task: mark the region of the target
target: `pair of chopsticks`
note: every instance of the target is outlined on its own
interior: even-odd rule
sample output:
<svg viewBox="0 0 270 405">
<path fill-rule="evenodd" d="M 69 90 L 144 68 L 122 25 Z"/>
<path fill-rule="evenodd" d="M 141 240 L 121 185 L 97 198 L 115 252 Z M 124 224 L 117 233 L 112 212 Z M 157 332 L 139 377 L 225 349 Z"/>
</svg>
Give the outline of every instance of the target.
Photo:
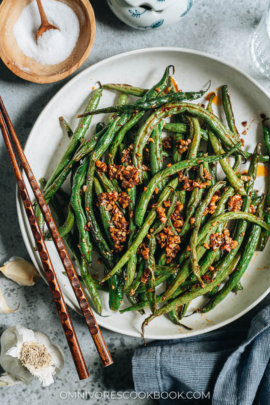
<svg viewBox="0 0 270 405">
<path fill-rule="evenodd" d="M 13 168 L 20 193 L 37 247 L 49 285 L 68 344 L 80 379 L 87 379 L 89 375 L 81 349 L 67 308 L 51 261 L 47 250 L 46 245 L 35 214 L 13 147 L 10 138 L 11 137 L 20 160 L 47 225 L 74 292 L 101 359 L 104 366 L 107 366 L 113 363 L 112 359 L 90 306 L 79 280 L 70 258 L 63 243 L 51 214 L 28 162 L 7 112 L 1 97 L 0 98 L 0 126 L 7 148 Z"/>
</svg>

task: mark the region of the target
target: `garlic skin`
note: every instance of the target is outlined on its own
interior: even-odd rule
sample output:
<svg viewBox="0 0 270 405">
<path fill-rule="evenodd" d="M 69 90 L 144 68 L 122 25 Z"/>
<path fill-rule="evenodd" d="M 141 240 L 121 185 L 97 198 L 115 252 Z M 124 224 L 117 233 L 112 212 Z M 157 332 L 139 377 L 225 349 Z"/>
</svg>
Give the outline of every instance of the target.
<svg viewBox="0 0 270 405">
<path fill-rule="evenodd" d="M 20 384 L 23 381 L 19 380 L 10 374 L 6 372 L 1 375 L 0 376 L 0 387 L 8 387 Z"/>
<path fill-rule="evenodd" d="M 2 292 L 0 288 L 0 314 L 7 314 L 16 312 L 19 308 L 20 305 L 14 310 L 11 309 L 6 302 L 6 301 Z"/>
<path fill-rule="evenodd" d="M 20 326 L 16 326 L 8 329 L 1 335 L 1 348 L 0 363 L 7 374 L 15 380 L 13 381 L 19 380 L 28 386 L 32 382 L 35 376 L 37 377 L 44 387 L 51 385 L 54 381 L 53 376 L 59 374 L 63 368 L 65 363 L 64 355 L 61 349 L 58 345 L 53 345 L 47 335 L 41 332 L 36 332 Z M 1 376 L 0 378 L 0 386 L 1 384 Z"/>
<path fill-rule="evenodd" d="M 31 286 L 35 285 L 38 280 L 40 276 L 34 266 L 30 263 L 19 257 L 13 257 L 3 265 L 0 269 L 5 276 L 10 279 L 16 282 L 17 284 L 25 286 Z"/>
</svg>

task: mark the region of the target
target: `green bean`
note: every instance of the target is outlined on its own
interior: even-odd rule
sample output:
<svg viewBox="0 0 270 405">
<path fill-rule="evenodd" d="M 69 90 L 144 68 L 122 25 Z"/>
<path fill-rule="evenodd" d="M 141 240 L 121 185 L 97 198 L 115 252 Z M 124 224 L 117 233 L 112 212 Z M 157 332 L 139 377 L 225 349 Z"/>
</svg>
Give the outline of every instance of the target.
<svg viewBox="0 0 270 405">
<path fill-rule="evenodd" d="M 224 286 L 215 296 L 200 312 L 205 313 L 211 310 L 223 300 L 228 294 L 239 282 L 247 268 L 254 253 L 256 249 L 260 237 L 261 227 L 255 224 L 250 228 L 249 236 L 240 260 L 236 271 L 232 275 Z M 263 199 L 257 210 L 257 215 L 261 216 L 264 202 Z"/>
<path fill-rule="evenodd" d="M 112 249 L 114 244 L 112 238 L 111 239 L 110 226 L 111 216 L 109 211 L 106 210 L 104 205 L 99 204 L 99 207 L 100 215 L 107 239 L 109 243 L 110 248 Z M 103 193 L 103 190 L 97 178 L 95 176 L 94 181 L 94 186 L 97 197 L 99 197 L 99 195 Z"/>
<path fill-rule="evenodd" d="M 152 313 L 155 313 L 156 309 L 157 309 L 156 302 L 155 277 L 155 260 L 154 255 L 156 247 L 156 239 L 154 235 L 150 235 L 149 246 L 149 257 L 146 261 L 145 270 L 148 274 L 149 272 L 148 278 L 145 285 L 145 290 L 146 294 Z"/>
<path fill-rule="evenodd" d="M 149 143 L 150 168 L 151 170 L 152 176 L 153 176 L 161 170 L 163 169 L 163 163 L 162 152 L 163 148 L 162 141 L 162 131 L 163 123 L 161 120 L 158 125 L 153 131 L 151 135 L 151 139 L 152 138 L 154 142 Z"/>
<path fill-rule="evenodd" d="M 152 88 L 147 91 L 141 99 L 140 102 L 144 102 L 152 99 L 165 90 L 167 86 L 170 73 L 170 69 L 172 66 L 174 74 L 175 69 L 173 65 L 168 65 L 170 66 L 167 66 L 163 75 L 160 81 L 153 86 Z"/>
<path fill-rule="evenodd" d="M 266 201 L 266 207 L 264 215 L 265 222 L 269 225 L 270 225 L 270 174 L 268 174 L 268 187 Z M 268 153 L 270 153 L 270 131 L 268 127 L 266 126 L 264 122 L 263 123 L 263 132 L 265 145 Z M 261 237 L 259 249 L 261 251 L 263 251 L 269 238 L 270 234 L 267 230 L 262 230 L 261 235 Z M 269 166 L 268 169 L 270 171 Z"/>
<path fill-rule="evenodd" d="M 194 214 L 201 201 L 203 193 L 203 189 L 198 187 L 196 187 L 192 190 L 190 199 L 186 209 L 186 213 L 185 220 L 183 227 L 181 229 L 180 233 L 180 237 L 182 237 L 186 235 L 190 229 L 191 225 L 190 224 L 190 220 Z"/>
<path fill-rule="evenodd" d="M 118 100 L 118 105 L 124 105 L 128 102 L 127 101 L 128 98 L 126 94 L 121 93 Z M 114 113 L 108 118 L 107 125 L 109 125 L 114 121 L 117 116 L 119 116 L 119 114 L 118 113 Z"/>
<path fill-rule="evenodd" d="M 133 165 L 140 170 L 141 170 L 140 175 L 140 183 L 142 183 L 142 161 L 143 151 L 146 144 L 151 134 L 153 129 L 157 126 L 162 119 L 169 115 L 169 112 L 162 109 L 151 114 L 145 122 L 140 128 L 136 137 L 134 141 L 133 156 Z"/>
<path fill-rule="evenodd" d="M 169 265 L 156 265 L 155 268 L 155 275 L 158 276 L 169 274 L 172 274 L 176 272 L 179 266 L 178 265 L 174 263 L 170 263 Z"/>
<path fill-rule="evenodd" d="M 237 224 L 234 239 L 236 240 L 237 244 L 236 248 L 234 249 L 230 252 L 216 265 L 217 271 L 219 271 L 228 266 L 238 252 L 242 244 L 247 227 L 247 221 L 243 220 Z M 248 214 L 250 205 L 251 200 L 250 196 L 253 185 L 252 181 L 248 184 L 247 189 L 247 197 L 244 199 L 243 204 L 243 212 Z M 216 272 L 216 270 L 213 274 L 214 277 Z"/>
<path fill-rule="evenodd" d="M 118 184 L 115 188 L 114 186 L 110 179 L 109 180 L 105 173 L 98 170 L 96 172 L 96 176 L 97 176 L 102 185 L 102 186 L 106 192 L 113 192 L 115 189 L 117 192 L 121 192 L 122 191 L 119 185 Z"/>
<path fill-rule="evenodd" d="M 180 321 L 184 316 L 188 308 L 189 303 L 186 304 L 180 307 L 177 307 L 171 310 L 168 314 L 170 320 L 175 324 L 179 326 L 183 327 L 188 330 L 192 330 L 192 328 L 188 327 L 180 322 Z M 173 275 L 171 279 L 172 281 L 173 279 Z"/>
<path fill-rule="evenodd" d="M 167 103 L 172 103 L 181 101 L 186 100 L 196 100 L 204 95 L 205 91 L 198 92 L 188 92 L 190 93 L 178 92 L 173 94 L 169 94 L 156 97 L 150 100 L 144 101 L 140 100 L 134 104 L 124 105 L 116 105 L 112 107 L 108 107 L 96 110 L 90 111 L 77 115 L 77 118 L 81 118 L 89 116 L 94 115 L 105 113 L 117 113 L 136 114 L 139 112 L 144 112 L 151 109 L 158 108 Z"/>
<path fill-rule="evenodd" d="M 85 135 L 90 125 L 92 118 L 90 116 L 80 120 L 66 151 L 65 152 L 53 173 L 47 183 L 45 192 L 57 178 L 63 169 L 69 164 L 71 159 L 80 143 L 80 141 Z M 94 109 L 98 106 L 102 93 L 102 87 L 93 92 L 87 105 L 85 111 L 89 111 Z"/>
<path fill-rule="evenodd" d="M 220 284 L 227 276 L 229 273 L 228 267 L 218 273 L 218 275 L 215 280 L 211 281 L 208 285 L 207 283 L 204 288 L 200 286 L 193 288 L 191 291 L 179 296 L 168 303 L 159 308 L 154 315 L 152 314 L 143 322 L 142 329 L 143 335 L 145 328 L 152 320 L 161 315 L 169 312 L 173 309 L 189 302 L 202 295 L 206 294 L 216 286 Z"/>
<path fill-rule="evenodd" d="M 246 194 L 242 181 L 238 178 L 233 169 L 230 165 L 227 159 L 225 159 L 220 161 L 220 163 L 225 174 L 229 182 L 240 195 L 246 195 Z M 209 133 L 209 138 L 215 153 L 215 154 L 220 155 L 224 153 L 224 149 L 222 147 L 220 142 L 215 135 L 210 132 Z"/>
<path fill-rule="evenodd" d="M 268 155 L 260 155 L 259 162 L 264 163 L 269 162 L 270 160 L 270 156 Z M 250 154 L 247 152 L 245 152 L 246 157 L 249 158 L 250 158 Z"/>
<path fill-rule="evenodd" d="M 118 91 L 124 94 L 131 95 L 135 96 L 140 97 L 144 96 L 147 91 L 149 90 L 136 87 L 126 84 L 106 84 L 102 86 L 104 87 L 102 88 L 110 90 Z"/>
<path fill-rule="evenodd" d="M 236 269 L 242 254 L 242 252 L 238 252 L 232 259 L 227 268 L 228 270 L 228 275 L 233 274 L 233 273 Z M 209 302 L 209 303 L 213 301 L 211 300 L 213 299 L 218 295 L 219 291 L 219 285 L 218 285 L 208 292 L 208 295 L 211 299 Z M 201 312 L 203 311 L 199 308 L 196 312 Z M 208 305 L 208 303 L 206 304 Z"/>
<path fill-rule="evenodd" d="M 136 210 L 135 215 L 135 221 L 137 226 L 141 226 L 143 221 L 147 206 L 152 195 L 156 187 L 159 183 L 161 181 L 167 177 L 176 173 L 184 169 L 188 169 L 201 163 L 205 161 L 210 163 L 221 160 L 223 158 L 225 158 L 234 152 L 240 145 L 239 143 L 227 153 L 223 155 L 217 156 L 213 156 L 202 158 L 198 158 L 187 161 L 187 160 L 180 162 L 175 164 L 170 167 L 163 170 L 154 176 L 149 183 L 146 191 L 141 194 Z"/>
<path fill-rule="evenodd" d="M 74 225 L 75 221 L 75 216 L 71 207 L 69 206 L 68 210 L 68 214 L 66 219 L 64 223 L 58 229 L 58 231 L 61 237 L 62 237 L 69 233 L 72 229 Z M 52 239 L 50 233 L 46 233 L 44 237 L 46 239 L 44 240 L 51 241 Z"/>
<path fill-rule="evenodd" d="M 77 167 L 77 163 L 78 162 L 73 159 L 71 159 L 69 163 L 63 169 L 58 176 L 52 183 L 49 187 L 47 187 L 45 192 L 44 193 L 44 197 L 47 203 L 52 197 L 59 189 L 62 186 L 68 175 L 72 169 Z"/>
<path fill-rule="evenodd" d="M 97 145 L 95 149 L 90 155 L 88 171 L 87 172 L 87 188 L 85 194 L 85 204 L 86 214 L 89 222 L 91 233 L 100 254 L 105 264 L 106 273 L 110 274 L 111 270 L 114 266 L 113 255 L 108 245 L 103 236 L 94 214 L 92 197 L 93 181 L 95 170 L 95 162 L 100 158 L 110 145 L 115 133 L 114 128 L 108 131 Z M 109 305 L 112 310 L 118 310 L 119 307 L 122 301 L 122 290 L 120 277 L 115 273 L 114 276 L 110 278 L 109 284 L 111 293 L 109 299 Z M 121 122 L 128 117 L 124 115 L 122 117 L 118 117 L 113 121 L 114 127 L 120 122 Z"/>
<path fill-rule="evenodd" d="M 171 103 L 167 104 L 162 107 L 164 109 L 171 110 L 171 115 L 175 113 L 185 113 L 197 118 L 205 121 L 215 135 L 223 142 L 225 146 L 230 147 L 236 144 L 238 140 L 232 132 L 222 124 L 220 120 L 213 114 L 202 107 L 198 105 L 185 102 L 180 102 L 176 103 Z"/>
<path fill-rule="evenodd" d="M 263 251 L 269 238 L 270 234 L 268 231 L 264 230 L 262 230 L 261 235 L 261 237 L 259 249 L 261 251 Z M 267 225 L 270 225 L 270 214 L 269 205 L 266 209 L 264 217 L 264 219 Z"/>
<path fill-rule="evenodd" d="M 241 180 L 237 177 L 233 169 L 230 165 L 227 159 L 225 159 L 220 161 L 223 170 L 226 175 L 229 182 L 234 189 L 241 195 L 246 195 L 246 193 L 243 185 Z M 222 148 L 221 143 L 220 141 L 212 131 L 209 131 L 209 139 L 210 141 L 215 154 L 220 155 L 224 153 L 224 149 Z M 212 114 L 212 108 L 210 103 L 209 103 L 207 108 L 209 109 L 208 112 L 209 110 Z M 235 133 L 235 136 L 239 135 Z"/>
<path fill-rule="evenodd" d="M 219 182 L 210 188 L 208 192 L 206 197 L 200 206 L 195 217 L 195 221 L 193 231 L 190 240 L 191 256 L 191 267 L 193 272 L 199 281 L 203 288 L 204 284 L 200 276 L 200 270 L 197 258 L 196 252 L 196 248 L 198 239 L 198 235 L 199 229 L 201 225 L 202 218 L 204 214 L 205 210 L 209 204 L 213 196 L 220 188 L 224 187 L 225 183 L 226 182 Z"/>
<path fill-rule="evenodd" d="M 238 142 L 234 134 L 227 128 L 221 123 L 215 115 L 210 113 L 203 108 L 197 105 L 189 103 L 178 103 L 173 103 L 165 105 L 161 108 L 164 110 L 170 111 L 170 116 L 179 113 L 186 113 L 197 118 L 203 119 L 213 132 L 221 141 L 226 147 L 231 147 Z M 251 155 L 250 153 L 239 149 L 238 153 L 242 154 L 246 159 L 250 159 Z M 260 156 L 260 162 L 265 162 L 269 161 L 270 157 L 268 156 Z M 158 115 L 160 111 L 157 111 Z"/>
<path fill-rule="evenodd" d="M 121 122 L 123 118 L 119 116 L 114 119 L 114 121 L 108 126 L 110 127 L 106 127 L 106 131 L 103 133 L 102 137 L 98 138 L 98 139 L 92 150 L 95 148 L 95 150 L 99 150 L 104 143 L 106 143 L 107 138 L 108 139 L 112 140 L 113 137 L 119 126 L 122 126 Z M 89 153 L 90 149 L 87 149 L 87 153 L 86 154 L 86 149 L 85 149 L 87 145 L 86 145 L 76 153 L 73 160 L 77 161 L 81 160 L 84 156 Z"/>
<path fill-rule="evenodd" d="M 121 93 L 119 97 L 118 104 L 118 105 L 122 106 L 120 105 L 126 105 L 127 103 L 128 98 L 126 94 L 122 93 Z"/>
<path fill-rule="evenodd" d="M 174 212 L 177 200 L 177 195 L 175 191 L 174 191 L 171 196 L 171 203 L 166 215 L 167 216 L 167 220 L 163 223 L 158 220 L 155 223 L 153 227 L 153 233 L 151 229 L 151 232 L 154 234 L 152 235 L 156 235 L 160 233 L 164 228 L 164 227 L 168 226 L 168 221 L 169 223 L 170 218 L 173 213 Z M 178 235 L 177 231 L 176 234 Z"/>
<path fill-rule="evenodd" d="M 211 220 L 205 225 L 200 234 L 198 239 L 198 243 L 201 243 L 204 238 L 208 233 L 210 231 L 214 228 L 215 224 L 215 222 L 220 223 L 226 222 L 235 219 L 242 219 L 258 225 L 265 229 L 270 231 L 270 226 L 266 224 L 263 220 L 255 216 L 255 215 L 242 212 L 227 212 Z"/>
<path fill-rule="evenodd" d="M 129 302 L 133 305 L 137 305 L 140 301 L 137 295 L 126 295 L 127 298 Z M 144 313 L 146 312 L 142 309 L 143 310 L 138 310 L 138 312 L 142 315 L 146 314 Z"/>
<path fill-rule="evenodd" d="M 234 287 L 232 291 L 236 293 L 237 295 L 237 292 L 243 290 L 243 287 L 240 280 Z"/>
<path fill-rule="evenodd" d="M 201 275 L 205 274 L 209 267 L 214 261 L 218 256 L 220 252 L 216 251 L 208 251 L 206 256 L 202 261 L 201 266 L 200 264 Z M 171 299 L 175 298 L 190 288 L 190 286 L 194 286 L 194 285 L 198 284 L 196 277 L 193 274 L 191 277 L 191 281 L 188 281 L 184 283 L 179 287 L 177 289 L 171 296 Z M 148 306 L 148 301 L 145 301 L 124 309 L 119 312 L 123 313 L 135 310 L 142 309 Z M 163 301 L 163 297 L 164 293 L 160 293 L 162 294 L 157 295 L 156 300 L 157 303 L 161 303 L 165 301 Z"/>
<path fill-rule="evenodd" d="M 149 172 L 144 170 L 143 173 L 143 183 L 144 187 L 147 187 L 150 180 L 150 176 Z"/>
<path fill-rule="evenodd" d="M 235 135 L 238 140 L 240 139 L 239 134 L 236 127 L 235 122 L 234 116 L 233 112 L 230 98 L 227 85 L 223 85 L 221 88 L 222 93 L 222 97 L 223 105 L 227 121 L 228 125 L 230 129 Z"/>
<path fill-rule="evenodd" d="M 116 90 L 126 94 L 130 94 L 136 96 L 143 96 L 142 101 L 144 101 L 149 100 L 153 98 L 159 93 L 163 91 L 167 86 L 169 75 L 170 68 L 172 67 L 174 73 L 174 66 L 171 65 L 166 68 L 163 76 L 160 81 L 156 84 L 150 89 L 148 90 L 139 88 L 135 88 L 129 85 L 123 84 L 108 84 L 104 86 L 103 87 L 107 89 Z"/>
<path fill-rule="evenodd" d="M 171 157 L 170 156 L 170 155 L 168 151 L 164 150 L 163 149 L 162 154 L 163 159 Z"/>
<path fill-rule="evenodd" d="M 203 256 L 200 262 L 200 275 L 201 277 L 205 275 L 208 271 L 209 271 L 211 275 L 211 271 L 209 269 L 209 268 L 215 261 L 219 260 L 221 256 L 221 251 L 219 247 L 216 251 L 211 250 L 207 250 L 206 254 Z M 199 283 L 197 279 L 195 274 L 191 274 L 187 281 L 186 281 L 180 285 L 176 291 L 178 291 L 178 295 L 179 295 L 184 292 L 189 288 Z M 225 226 L 225 224 L 224 224 L 217 228 L 217 232 L 222 232 Z M 175 292 L 174 294 L 171 295 L 175 295 Z"/>
<path fill-rule="evenodd" d="M 114 274 L 119 271 L 136 251 L 138 247 L 142 242 L 157 215 L 156 210 L 159 206 L 161 206 L 164 201 L 168 199 L 172 191 L 176 188 L 179 179 L 174 179 L 166 186 L 160 195 L 157 205 L 150 211 L 143 226 L 141 227 L 135 239 L 129 248 L 111 272 L 105 277 L 101 281 L 101 283 L 105 281 Z"/>
<path fill-rule="evenodd" d="M 234 190 L 232 187 L 228 187 L 226 191 L 223 194 L 222 192 L 221 198 L 214 213 L 213 215 L 212 213 L 212 218 L 219 215 L 224 212 L 225 206 L 229 198 L 234 195 Z M 184 260 L 188 258 L 189 256 L 189 254 L 185 249 L 180 256 L 179 259 L 179 264 L 182 264 Z"/>
<path fill-rule="evenodd" d="M 191 143 L 187 152 L 186 160 L 188 160 L 193 159 L 197 157 L 197 153 L 200 145 L 201 138 L 201 134 L 199 121 L 197 118 L 191 117 L 186 117 L 192 122 L 193 130 L 193 134 L 192 138 Z"/>
<path fill-rule="evenodd" d="M 214 296 L 219 290 L 219 286 L 214 287 L 212 290 L 211 289 L 208 293 L 208 297 L 210 297 L 210 298 Z"/>
<path fill-rule="evenodd" d="M 93 137 L 87 141 L 81 144 L 75 152 L 76 160 L 80 160 L 92 151 L 93 151 L 99 139 L 103 137 L 103 135 L 107 132 L 110 127 L 111 124 L 110 124 L 101 129 L 98 133 L 96 131 Z"/>
<path fill-rule="evenodd" d="M 105 127 L 105 124 L 103 122 L 98 122 L 96 125 L 94 134 L 95 132 L 95 134 L 99 134 L 101 130 L 102 131 Z"/>
<path fill-rule="evenodd" d="M 267 153 L 269 153 L 270 155 L 270 131 L 268 127 L 266 126 L 264 122 L 263 123 L 263 130 L 264 140 L 267 151 Z"/>
<path fill-rule="evenodd" d="M 147 307 L 149 307 L 149 302 L 148 300 L 144 300 L 144 301 L 139 302 L 136 304 L 128 307 L 119 311 L 121 314 L 127 312 L 136 311 L 141 310 Z M 159 294 L 156 298 L 156 302 L 157 304 L 162 303 L 162 294 Z"/>
<path fill-rule="evenodd" d="M 137 290 L 139 287 L 141 283 L 141 278 L 143 275 L 144 270 L 145 266 L 145 262 L 143 259 L 139 264 L 139 268 L 135 279 L 131 287 L 128 288 L 126 292 L 127 294 L 134 295 Z"/>
<path fill-rule="evenodd" d="M 150 167 L 152 175 L 153 176 L 157 173 L 163 169 L 163 158 L 162 154 L 163 150 L 162 137 L 162 133 L 163 121 L 160 121 L 156 128 L 152 131 L 151 137 L 154 141 L 149 143 L 149 149 Z M 158 187 L 160 191 L 164 188 L 165 184 L 163 181 Z"/>
<path fill-rule="evenodd" d="M 130 232 L 128 236 L 128 248 L 130 247 L 133 241 L 137 228 L 134 221 L 134 213 L 136 201 L 136 187 L 133 187 L 128 191 L 127 192 L 130 198 L 129 207 L 129 230 Z M 124 291 L 126 291 L 132 284 L 133 283 L 136 271 L 137 261 L 137 252 L 135 252 L 128 261 L 125 274 L 125 280 Z"/>
<path fill-rule="evenodd" d="M 174 133 L 173 136 L 173 142 L 172 149 L 173 153 L 172 157 L 173 163 L 177 163 L 181 161 L 182 159 L 182 154 L 180 154 L 177 147 L 180 140 L 184 139 L 184 135 L 181 133 Z"/>
<path fill-rule="evenodd" d="M 68 136 L 70 138 L 72 137 L 74 133 L 73 132 L 71 128 L 67 122 L 63 117 L 60 117 L 59 119 L 61 124 L 64 128 L 65 129 Z"/>
<path fill-rule="evenodd" d="M 109 281 L 109 306 L 111 310 L 116 311 L 118 310 L 121 304 L 123 299 L 123 295 L 120 278 L 115 274 Z M 99 205 L 100 212 L 101 218 L 108 240 L 109 244 L 112 249 L 113 243 L 110 232 L 110 225 L 111 217 L 109 211 L 106 211 L 105 206 Z M 97 237 L 101 237 L 100 234 L 100 229 L 94 215 L 93 227 L 95 231 L 95 235 L 94 239 L 97 244 L 98 251 L 103 261 L 104 261 L 104 256 L 106 249 L 104 253 L 104 248 L 107 248 L 106 242 L 104 240 L 100 241 L 99 239 L 97 242 Z M 97 179 L 98 178 L 94 178 L 94 185 L 97 195 L 100 195 L 103 191 L 101 186 Z M 107 255 L 105 262 L 109 261 L 107 262 L 111 269 L 113 265 L 112 258 L 107 259 Z M 106 273 L 108 271 L 106 265 L 104 267 Z M 92 212 L 93 215 L 95 214 Z"/>
<path fill-rule="evenodd" d="M 84 284 L 89 292 L 96 310 L 100 315 L 102 311 L 102 302 L 99 295 L 98 290 L 97 292 L 98 286 L 94 282 L 88 270 L 88 266 L 87 266 L 86 261 L 82 256 L 80 251 L 76 243 L 73 235 L 71 233 L 64 235 L 64 239 L 75 258 L 78 264 Z M 62 208 L 57 199 L 54 195 L 51 200 L 50 204 L 56 217 L 58 224 L 61 228 L 65 221 Z"/>
<path fill-rule="evenodd" d="M 160 266 L 165 266 L 166 264 L 166 251 L 163 249 L 157 260 L 157 265 Z"/>
<path fill-rule="evenodd" d="M 103 236 L 95 216 L 93 206 L 93 188 L 95 165 L 95 161 L 90 157 L 87 173 L 86 180 L 85 203 L 85 207 L 86 215 L 88 222 L 88 226 L 90 230 L 92 239 L 94 240 L 98 248 L 98 250 L 103 259 L 105 263 L 105 267 L 111 269 L 113 266 L 113 255 L 106 241 Z"/>
<path fill-rule="evenodd" d="M 249 194 L 251 193 L 252 185 L 251 184 L 247 190 L 249 195 L 245 199 L 243 208 L 244 212 L 240 212 L 236 213 L 229 212 L 224 214 L 220 214 L 211 218 L 210 220 L 203 228 L 200 232 L 198 239 L 198 244 L 203 241 L 206 236 L 210 234 L 211 228 L 211 224 L 213 224 L 213 230 L 218 223 L 218 227 L 223 223 L 225 223 L 234 218 L 238 217 L 242 217 L 238 219 L 250 220 L 254 222 L 258 221 L 262 227 L 266 225 L 258 218 L 248 213 L 250 204 L 250 199 Z M 241 221 L 238 225 L 235 239 L 238 243 L 237 247 L 230 252 L 223 260 L 222 258 L 222 263 L 217 265 L 219 270 L 225 267 L 227 267 L 229 263 L 238 251 L 242 243 L 247 225 L 247 221 Z M 189 274 L 189 262 L 187 261 L 184 266 L 182 270 L 179 272 L 177 277 L 174 282 L 166 292 L 164 295 L 164 300 L 168 298 L 179 286 L 179 285 L 185 281 Z M 197 250 L 197 254 L 200 259 L 206 250 L 204 247 L 198 247 Z M 224 217 L 227 220 L 223 221 Z"/>
<path fill-rule="evenodd" d="M 234 156 L 235 160 L 233 167 L 233 171 L 236 173 L 241 163 L 242 158 L 241 157 L 239 154 L 235 154 Z"/>
<path fill-rule="evenodd" d="M 82 165 L 78 167 L 74 176 L 73 181 L 72 192 L 70 202 L 74 212 L 77 226 L 79 231 L 79 245 L 82 255 L 82 257 L 86 259 L 90 265 L 92 261 L 92 245 L 90 241 L 88 232 L 86 231 L 87 227 L 87 222 L 82 205 L 80 191 L 85 179 L 88 163 L 88 159 L 85 159 Z"/>
<path fill-rule="evenodd" d="M 142 168 L 142 158 L 143 150 L 153 128 L 158 124 L 160 120 L 168 116 L 174 115 L 178 113 L 182 113 L 186 112 L 192 116 L 199 118 L 203 118 L 208 124 L 216 135 L 222 140 L 226 146 L 231 147 L 237 143 L 234 139 L 234 134 L 229 131 L 215 116 L 216 115 L 210 113 L 201 107 L 193 104 L 187 103 L 183 103 L 179 102 L 177 103 L 172 103 L 166 104 L 151 115 L 141 127 L 134 142 L 133 161 L 134 166 L 141 170 Z"/>
<path fill-rule="evenodd" d="M 95 305 L 96 309 L 99 314 L 101 314 L 102 310 L 102 302 L 98 293 L 96 284 L 94 283 L 92 278 L 89 272 L 87 262 L 84 258 L 81 258 L 81 261 L 78 262 L 81 273 L 82 278 L 86 287 L 89 292 L 92 299 Z"/>
<path fill-rule="evenodd" d="M 119 146 L 120 144 L 123 140 L 127 132 L 128 131 L 137 124 L 140 119 L 144 116 L 144 112 L 139 112 L 134 116 L 123 126 L 114 139 L 110 147 L 109 152 L 108 164 L 114 164 L 114 160 Z"/>
<path fill-rule="evenodd" d="M 170 277 L 171 273 L 166 273 L 168 274 L 163 274 L 156 277 L 155 280 L 153 284 L 156 287 L 160 285 Z M 137 290 L 137 293 L 140 293 L 145 291 L 145 287 L 144 283 L 141 283 L 141 284 Z"/>
<path fill-rule="evenodd" d="M 179 123 L 168 123 L 166 124 L 165 124 L 163 129 L 166 130 L 170 131 L 174 133 L 179 133 L 183 134 L 187 133 L 188 129 L 188 125 L 187 124 Z M 208 133 L 204 129 L 200 129 L 201 134 L 201 138 L 206 141 L 208 141 Z"/>
</svg>

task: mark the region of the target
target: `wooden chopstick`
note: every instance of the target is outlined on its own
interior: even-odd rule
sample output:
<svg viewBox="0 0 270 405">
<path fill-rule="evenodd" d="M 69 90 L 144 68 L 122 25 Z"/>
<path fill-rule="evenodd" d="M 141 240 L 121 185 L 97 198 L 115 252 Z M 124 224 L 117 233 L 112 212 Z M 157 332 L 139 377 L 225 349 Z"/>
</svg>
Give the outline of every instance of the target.
<svg viewBox="0 0 270 405">
<path fill-rule="evenodd" d="M 57 250 L 79 304 L 84 317 L 104 366 L 107 366 L 113 363 L 110 353 L 107 347 L 93 313 L 69 256 L 63 243 L 51 214 L 28 162 L 26 158 L 1 97 L 0 98 L 0 125 L 13 167 L 20 192 L 28 217 L 34 237 L 36 241 L 47 279 L 53 295 L 62 325 L 68 341 L 79 376 L 82 375 L 82 379 L 89 376 L 68 312 L 52 265 L 46 247 L 43 236 L 38 225 L 35 215 L 18 163 L 9 137 L 9 132 L 14 144 L 17 152 L 30 184 L 45 220 L 50 231 Z M 8 132 L 6 126 L 8 127 Z"/>
</svg>

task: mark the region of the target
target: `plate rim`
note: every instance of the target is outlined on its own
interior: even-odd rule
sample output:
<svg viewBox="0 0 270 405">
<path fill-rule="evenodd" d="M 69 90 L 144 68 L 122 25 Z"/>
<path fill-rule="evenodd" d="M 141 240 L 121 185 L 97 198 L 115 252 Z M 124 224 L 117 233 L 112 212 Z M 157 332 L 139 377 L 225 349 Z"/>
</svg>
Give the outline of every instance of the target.
<svg viewBox="0 0 270 405">
<path fill-rule="evenodd" d="M 208 59 L 218 62 L 236 71 L 247 79 L 260 90 L 263 92 L 270 102 L 270 95 L 267 90 L 248 74 L 241 69 L 226 61 L 221 58 L 208 53 L 181 47 L 152 47 L 150 48 L 143 48 L 116 54 L 110 57 L 104 59 L 90 66 L 78 74 L 65 84 L 50 100 L 43 109 L 36 120 L 28 136 L 24 147 L 24 151 L 26 150 L 32 134 L 35 130 L 50 104 L 69 86 L 81 77 L 88 74 L 91 69 L 95 69 L 108 62 L 123 57 L 139 53 L 160 52 L 170 52 L 170 51 L 201 56 Z M 266 291 L 255 301 L 242 311 L 228 319 L 217 324 L 207 327 L 203 330 L 195 330 L 185 335 L 180 334 L 176 336 L 175 334 L 166 336 L 162 335 L 157 337 L 154 335 L 146 334 L 146 339 L 159 340 L 181 339 L 203 334 L 213 331 L 229 324 L 240 318 L 255 307 L 270 293 L 270 284 Z M 16 204 L 19 226 L 28 253 L 31 259 L 36 266 L 43 280 L 48 284 L 47 280 L 43 273 L 32 249 L 25 225 L 21 209 L 22 209 L 22 205 L 17 185 L 16 188 Z M 98 318 L 98 322 L 99 326 L 117 333 L 123 335 L 141 338 L 141 333 L 129 331 L 121 332 L 115 327 L 106 325 L 106 321 L 99 317 Z M 67 296 L 65 292 L 62 291 L 67 305 L 80 314 L 79 310 Z"/>
</svg>

